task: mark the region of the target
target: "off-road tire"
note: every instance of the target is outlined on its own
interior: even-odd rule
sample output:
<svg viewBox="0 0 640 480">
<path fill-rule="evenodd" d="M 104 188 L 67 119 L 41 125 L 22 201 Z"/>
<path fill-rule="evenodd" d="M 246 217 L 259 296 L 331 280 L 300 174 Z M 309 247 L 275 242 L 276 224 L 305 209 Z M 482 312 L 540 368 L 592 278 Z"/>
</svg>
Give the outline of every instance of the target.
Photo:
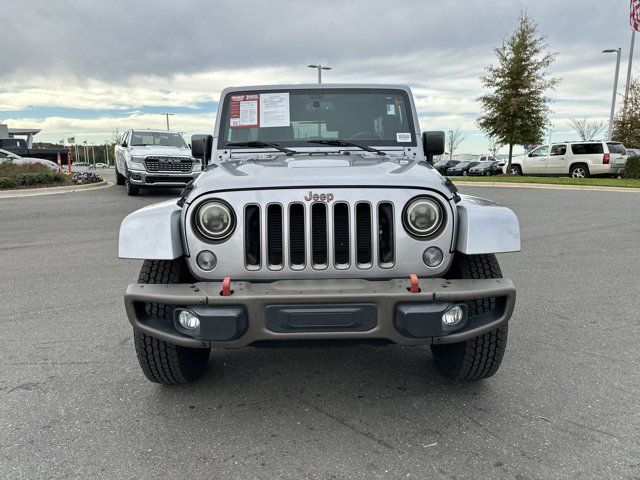
<svg viewBox="0 0 640 480">
<path fill-rule="evenodd" d="M 126 178 L 125 181 L 125 186 L 127 195 L 132 196 L 138 196 L 140 192 L 140 187 L 137 186 L 132 184 L 128 178 Z"/>
<path fill-rule="evenodd" d="M 123 186 L 121 185 L 125 185 L 126 178 L 121 174 L 119 172 L 116 164 L 115 169 L 115 175 L 116 185 Z"/>
<path fill-rule="evenodd" d="M 444 375 L 454 379 L 470 381 L 483 379 L 493 376 L 499 368 L 505 352 L 508 333 L 508 323 L 496 329 L 467 341 L 457 343 L 431 346 L 435 366 Z M 501 270 L 495 255 L 491 254 L 479 255 L 472 255 L 456 254 L 453 264 L 447 276 L 450 279 L 473 279 L 502 278 Z M 495 299 L 481 299 L 468 302 L 468 309 L 469 315 L 478 315 L 490 310 L 495 306 Z"/>
<path fill-rule="evenodd" d="M 144 374 L 152 382 L 170 385 L 183 384 L 194 381 L 203 374 L 207 367 L 210 352 L 210 348 L 189 348 L 167 342 L 141 332 L 134 330 L 134 338 L 137 357 Z M 183 258 L 173 260 L 145 260 L 139 274 L 138 283 L 160 284 L 187 283 L 193 281 Z M 146 310 L 149 315 L 162 320 L 173 322 L 174 309 L 170 306 L 152 303 L 146 306 Z"/>
</svg>

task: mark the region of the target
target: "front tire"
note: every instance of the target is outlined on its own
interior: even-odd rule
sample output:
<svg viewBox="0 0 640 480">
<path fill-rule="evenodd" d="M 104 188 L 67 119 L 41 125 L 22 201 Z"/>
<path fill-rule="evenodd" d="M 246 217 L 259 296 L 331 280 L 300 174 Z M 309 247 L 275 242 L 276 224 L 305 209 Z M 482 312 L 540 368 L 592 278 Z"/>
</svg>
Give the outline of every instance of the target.
<svg viewBox="0 0 640 480">
<path fill-rule="evenodd" d="M 120 174 L 117 168 L 117 164 L 115 167 L 116 186 L 117 185 L 121 186 L 124 185 L 126 180 L 124 176 L 125 175 Z"/>
<path fill-rule="evenodd" d="M 472 381 L 492 377 L 500 367 L 505 352 L 508 333 L 508 323 L 496 329 L 484 334 L 466 341 L 457 343 L 431 346 L 435 366 L 445 376 L 458 380 Z M 446 278 L 453 279 L 469 279 L 502 278 L 501 270 L 494 254 L 476 255 L 457 254 Z M 468 302 L 468 309 L 469 315 L 478 315 L 491 310 L 494 306 L 496 300 L 490 299 L 481 299 Z"/>
<path fill-rule="evenodd" d="M 127 195 L 132 196 L 138 196 L 140 192 L 140 187 L 132 184 L 129 178 L 126 178 L 125 183 L 125 187 Z"/>
<path fill-rule="evenodd" d="M 193 381 L 200 377 L 206 370 L 211 348 L 189 348 L 164 341 L 139 331 L 134 331 L 135 349 L 140 366 L 147 379 L 155 383 L 170 385 L 185 384 Z M 163 284 L 186 283 L 193 281 L 183 258 L 172 260 L 145 260 L 138 279 L 138 283 L 153 284 Z M 146 308 L 150 316 L 166 321 L 173 322 L 174 309 L 168 305 L 154 304 L 148 304 Z"/>
</svg>

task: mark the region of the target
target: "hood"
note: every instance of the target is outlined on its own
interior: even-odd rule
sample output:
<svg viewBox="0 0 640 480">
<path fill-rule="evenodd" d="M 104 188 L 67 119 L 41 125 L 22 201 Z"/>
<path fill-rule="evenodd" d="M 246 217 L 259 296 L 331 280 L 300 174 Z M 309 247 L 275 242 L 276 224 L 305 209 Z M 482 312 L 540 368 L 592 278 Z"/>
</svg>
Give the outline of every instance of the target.
<svg viewBox="0 0 640 480">
<path fill-rule="evenodd" d="M 411 158 L 396 156 L 352 155 L 296 155 L 292 156 L 276 155 L 259 157 L 210 165 L 195 181 L 187 202 L 202 194 L 224 190 L 241 190 L 285 188 L 298 187 L 302 188 L 323 187 L 373 187 L 377 186 L 407 188 L 428 188 L 437 190 L 450 199 L 455 196 L 449 187 L 449 182 L 428 163 Z"/>
<path fill-rule="evenodd" d="M 192 157 L 191 150 L 186 147 L 175 147 L 169 146 L 149 145 L 147 146 L 131 146 L 129 150 L 132 156 L 151 156 L 155 155 L 162 156 L 177 156 Z"/>
</svg>

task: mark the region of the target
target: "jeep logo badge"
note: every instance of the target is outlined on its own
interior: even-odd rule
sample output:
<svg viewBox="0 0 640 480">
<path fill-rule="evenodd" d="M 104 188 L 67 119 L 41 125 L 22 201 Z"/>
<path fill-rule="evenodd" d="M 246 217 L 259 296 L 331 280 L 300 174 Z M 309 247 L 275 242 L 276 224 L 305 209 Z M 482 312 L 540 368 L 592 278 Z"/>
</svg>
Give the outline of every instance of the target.
<svg viewBox="0 0 640 480">
<path fill-rule="evenodd" d="M 320 194 L 309 191 L 308 195 L 303 198 L 307 201 L 316 201 L 329 202 L 333 201 L 334 197 L 335 196 L 331 193 L 320 193 Z"/>
</svg>

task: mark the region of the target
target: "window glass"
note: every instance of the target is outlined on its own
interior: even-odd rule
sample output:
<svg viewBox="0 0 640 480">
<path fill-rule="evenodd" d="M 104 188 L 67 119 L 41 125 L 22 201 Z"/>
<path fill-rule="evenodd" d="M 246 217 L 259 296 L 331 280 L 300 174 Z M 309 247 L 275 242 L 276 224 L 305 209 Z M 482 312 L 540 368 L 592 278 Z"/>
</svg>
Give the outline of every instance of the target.
<svg viewBox="0 0 640 480">
<path fill-rule="evenodd" d="M 261 91 L 232 93 L 225 97 L 220 120 L 220 147 L 225 147 L 226 143 L 256 141 L 275 142 L 285 146 L 319 146 L 308 143 L 309 140 L 337 139 L 370 145 L 387 145 L 408 146 L 417 145 L 408 95 L 403 90 L 385 89 L 318 89 L 295 89 L 280 91 Z"/>
<path fill-rule="evenodd" d="M 628 153 L 627 152 L 623 145 L 621 143 L 617 143 L 609 142 L 608 144 L 607 142 L 608 148 L 610 153 L 620 154 L 624 155 Z"/>
<path fill-rule="evenodd" d="M 541 146 L 532 151 L 530 155 L 533 157 L 538 157 L 547 156 L 549 151 L 548 146 Z"/>
<path fill-rule="evenodd" d="M 551 149 L 551 155 L 565 155 L 567 150 L 567 146 L 563 144 L 561 145 L 553 145 Z"/>
<path fill-rule="evenodd" d="M 597 143 L 579 143 L 571 144 L 571 149 L 573 154 L 577 155 L 594 154 L 604 154 L 603 144 L 600 142 Z"/>
<path fill-rule="evenodd" d="M 154 146 L 163 146 L 182 147 L 186 148 L 187 146 L 183 138 L 179 134 L 168 132 L 155 132 L 133 131 L 131 135 L 131 146 L 145 146 L 149 145 Z"/>
</svg>

